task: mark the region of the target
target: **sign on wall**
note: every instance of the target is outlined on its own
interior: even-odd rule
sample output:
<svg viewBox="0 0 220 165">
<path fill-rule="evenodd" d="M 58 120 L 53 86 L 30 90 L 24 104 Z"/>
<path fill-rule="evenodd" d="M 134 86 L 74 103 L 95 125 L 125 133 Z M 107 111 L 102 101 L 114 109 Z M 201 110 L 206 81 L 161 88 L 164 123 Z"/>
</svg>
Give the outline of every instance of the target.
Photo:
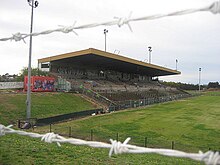
<svg viewBox="0 0 220 165">
<path fill-rule="evenodd" d="M 23 88 L 24 87 L 24 83 L 22 82 L 0 82 L 0 89 L 10 89 Z"/>
<path fill-rule="evenodd" d="M 45 91 L 46 92 L 53 91 L 55 90 L 54 86 L 55 80 L 55 78 L 44 76 L 31 76 L 31 91 L 36 92 L 41 92 Z M 28 78 L 29 77 L 25 76 L 24 83 L 24 89 L 27 90 Z"/>
</svg>

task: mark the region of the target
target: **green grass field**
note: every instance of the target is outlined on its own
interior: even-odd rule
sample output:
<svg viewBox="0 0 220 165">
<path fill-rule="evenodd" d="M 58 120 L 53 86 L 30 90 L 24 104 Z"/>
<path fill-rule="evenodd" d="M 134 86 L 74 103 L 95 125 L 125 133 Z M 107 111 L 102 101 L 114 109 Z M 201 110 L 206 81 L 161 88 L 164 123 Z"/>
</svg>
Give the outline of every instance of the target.
<svg viewBox="0 0 220 165">
<path fill-rule="evenodd" d="M 36 118 L 41 118 L 53 116 L 68 113 L 79 111 L 92 109 L 97 108 L 89 102 L 84 100 L 80 97 L 74 94 L 68 93 L 32 93 L 32 102 L 31 117 Z M 25 102 L 27 97 L 26 94 L 6 94 L 0 93 L 0 122 L 4 124 L 17 123 L 15 122 L 19 119 L 25 119 L 26 115 L 26 106 Z"/>
<path fill-rule="evenodd" d="M 171 141 L 175 141 L 177 147 L 185 150 L 200 149 L 208 150 L 209 148 L 214 149 L 219 149 L 220 145 L 220 95 L 212 95 L 211 93 L 197 97 L 191 98 L 183 100 L 156 105 L 141 109 L 121 111 L 106 115 L 91 117 L 87 119 L 83 119 L 59 124 L 52 126 L 53 130 L 58 133 L 68 134 L 68 127 L 72 127 L 72 134 L 89 139 L 91 129 L 94 133 L 94 137 L 98 140 L 107 141 L 109 137 L 116 138 L 116 134 L 119 133 L 119 139 L 123 141 L 126 137 L 131 136 L 135 144 L 144 144 L 144 138 L 147 137 L 150 145 L 158 145 L 166 147 L 170 147 Z M 43 129 L 48 131 L 48 127 L 38 128 Z"/>
<path fill-rule="evenodd" d="M 76 146 L 68 144 L 63 144 L 60 148 L 54 143 L 50 144 L 42 142 L 38 139 L 29 138 L 16 135 L 8 135 L 0 137 L 0 164 L 5 165 L 73 165 L 82 165 L 86 164 L 99 165 L 103 165 L 107 164 L 112 165 L 126 165 L 131 164 L 137 165 L 141 164 L 158 165 L 171 165 L 175 164 L 190 165 L 200 165 L 200 163 L 186 159 L 182 159 L 162 156 L 154 154 L 129 154 L 115 155 L 110 158 L 109 159 L 108 154 L 109 150 L 105 149 L 93 148 L 82 146 Z"/>
<path fill-rule="evenodd" d="M 71 127 L 71 131 L 72 136 L 86 139 L 90 139 L 90 133 L 93 129 L 93 139 L 99 141 L 106 141 L 110 138 L 116 139 L 116 135 L 118 132 L 120 141 L 124 141 L 127 136 L 132 138 L 131 143 L 137 144 L 143 147 L 145 136 L 148 139 L 147 146 L 170 148 L 171 141 L 175 141 L 175 149 L 191 152 L 198 152 L 199 149 L 206 151 L 210 148 L 214 150 L 220 150 L 220 92 L 209 92 L 201 96 L 178 101 L 155 105 L 140 109 L 115 112 L 110 114 L 90 117 L 83 119 L 52 125 L 52 131 L 63 134 L 68 134 L 68 128 Z M 138 155 L 126 154 L 118 155 L 108 159 L 108 150 L 104 149 L 97 149 L 81 146 L 75 146 L 68 144 L 63 144 L 61 148 L 56 146 L 56 144 L 47 144 L 42 142 L 38 139 L 34 139 L 26 137 L 22 137 L 17 135 L 7 135 L 0 138 L 0 164 L 154 164 L 152 165 L 161 164 L 179 164 L 183 165 L 188 164 L 199 164 L 201 163 L 186 159 L 173 158 L 151 154 L 142 154 Z M 35 128 L 34 131 L 44 133 L 49 131 L 49 126 Z"/>
</svg>

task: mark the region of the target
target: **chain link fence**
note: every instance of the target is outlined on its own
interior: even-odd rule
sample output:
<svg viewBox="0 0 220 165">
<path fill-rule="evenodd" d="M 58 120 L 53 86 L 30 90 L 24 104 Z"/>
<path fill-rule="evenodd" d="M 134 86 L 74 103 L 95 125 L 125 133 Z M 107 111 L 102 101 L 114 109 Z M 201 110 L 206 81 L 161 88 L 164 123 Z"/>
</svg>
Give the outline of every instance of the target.
<svg viewBox="0 0 220 165">
<path fill-rule="evenodd" d="M 166 102 L 170 101 L 177 100 L 185 98 L 194 96 L 195 95 L 185 94 L 175 94 L 177 95 L 164 96 L 149 98 L 142 99 L 136 100 L 130 100 L 114 102 L 118 105 L 110 105 L 109 108 L 109 112 L 114 111 L 130 108 L 134 108 L 144 106 L 155 104 Z"/>
</svg>

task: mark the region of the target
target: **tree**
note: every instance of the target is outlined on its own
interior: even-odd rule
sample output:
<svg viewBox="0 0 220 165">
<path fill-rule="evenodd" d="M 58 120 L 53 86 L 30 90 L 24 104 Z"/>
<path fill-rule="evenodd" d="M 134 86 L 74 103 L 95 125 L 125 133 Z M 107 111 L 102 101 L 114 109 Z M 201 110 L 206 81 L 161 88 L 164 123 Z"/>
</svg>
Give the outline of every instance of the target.
<svg viewBox="0 0 220 165">
<path fill-rule="evenodd" d="M 16 76 L 16 74 L 12 75 L 11 75 L 8 73 L 5 74 L 1 76 L 0 74 L 0 82 L 11 82 L 16 81 L 17 74 Z"/>
<path fill-rule="evenodd" d="M 164 84 L 164 85 L 173 87 L 178 88 L 184 90 L 198 90 L 199 88 L 198 83 L 197 85 L 184 83 L 178 82 L 166 82 L 164 81 L 159 83 L 163 84 Z M 205 87 L 205 85 L 201 85 L 201 89 Z"/>
<path fill-rule="evenodd" d="M 220 88 L 220 86 L 218 82 L 209 82 L 208 87 L 209 88 Z"/>
<path fill-rule="evenodd" d="M 48 76 L 48 72 L 39 70 L 38 68 L 32 68 L 31 71 L 31 75 L 34 76 Z M 17 76 L 17 81 L 24 81 L 24 77 L 27 76 L 28 76 L 28 68 L 26 67 L 24 68 L 23 68 L 19 74 L 18 78 Z"/>
</svg>

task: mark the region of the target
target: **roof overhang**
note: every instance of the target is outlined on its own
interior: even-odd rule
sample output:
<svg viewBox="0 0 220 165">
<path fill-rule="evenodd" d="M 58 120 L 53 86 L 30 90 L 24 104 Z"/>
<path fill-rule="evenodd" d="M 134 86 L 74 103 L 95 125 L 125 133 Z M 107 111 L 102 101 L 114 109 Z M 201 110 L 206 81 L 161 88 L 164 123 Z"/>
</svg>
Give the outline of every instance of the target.
<svg viewBox="0 0 220 165">
<path fill-rule="evenodd" d="M 91 65 L 98 67 L 111 70 L 117 70 L 123 72 L 131 73 L 135 73 L 143 75 L 147 75 L 153 77 L 158 76 L 162 76 L 180 74 L 181 72 L 167 68 L 152 64 L 136 60 L 126 57 L 111 53 L 91 48 L 88 49 L 64 54 L 49 57 L 40 59 L 38 59 L 38 63 L 54 62 L 61 63 L 75 63 L 87 66 L 93 66 Z"/>
</svg>

